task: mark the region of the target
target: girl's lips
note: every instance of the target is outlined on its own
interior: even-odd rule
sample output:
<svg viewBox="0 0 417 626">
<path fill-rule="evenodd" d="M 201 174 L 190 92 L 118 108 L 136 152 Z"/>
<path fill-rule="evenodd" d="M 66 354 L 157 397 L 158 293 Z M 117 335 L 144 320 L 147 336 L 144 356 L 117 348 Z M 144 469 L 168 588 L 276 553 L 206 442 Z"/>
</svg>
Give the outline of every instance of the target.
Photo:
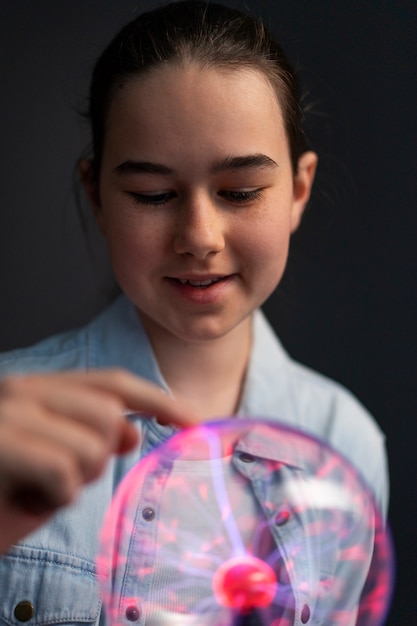
<svg viewBox="0 0 417 626">
<path fill-rule="evenodd" d="M 168 281 L 181 296 L 192 302 L 200 304 L 213 304 L 219 301 L 234 278 L 234 275 L 225 275 L 223 276 L 217 276 L 193 278 L 187 278 L 183 277 L 179 278 L 169 277 Z"/>
</svg>

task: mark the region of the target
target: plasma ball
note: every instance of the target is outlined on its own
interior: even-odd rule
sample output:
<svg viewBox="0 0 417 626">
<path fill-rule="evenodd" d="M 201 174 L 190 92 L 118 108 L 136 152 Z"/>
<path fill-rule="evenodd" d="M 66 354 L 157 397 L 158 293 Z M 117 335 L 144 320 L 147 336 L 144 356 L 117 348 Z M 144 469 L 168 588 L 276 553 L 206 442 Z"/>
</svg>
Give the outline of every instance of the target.
<svg viewBox="0 0 417 626">
<path fill-rule="evenodd" d="M 256 557 L 248 555 L 231 558 L 221 565 L 215 573 L 212 582 L 214 594 L 220 605 L 245 613 L 257 608 L 269 606 L 274 599 L 277 589 L 277 581 L 274 571 L 267 563 Z"/>
<path fill-rule="evenodd" d="M 141 617 L 150 625 L 205 626 L 263 626 L 301 624 L 380 626 L 384 624 L 392 595 L 394 554 L 390 535 L 370 489 L 356 469 L 325 443 L 284 425 L 264 419 L 231 418 L 181 430 L 144 455 L 121 481 L 106 514 L 100 537 L 100 547 L 96 563 L 108 626 L 126 626 L 126 619 Z M 296 602 L 300 591 L 307 602 Z"/>
</svg>

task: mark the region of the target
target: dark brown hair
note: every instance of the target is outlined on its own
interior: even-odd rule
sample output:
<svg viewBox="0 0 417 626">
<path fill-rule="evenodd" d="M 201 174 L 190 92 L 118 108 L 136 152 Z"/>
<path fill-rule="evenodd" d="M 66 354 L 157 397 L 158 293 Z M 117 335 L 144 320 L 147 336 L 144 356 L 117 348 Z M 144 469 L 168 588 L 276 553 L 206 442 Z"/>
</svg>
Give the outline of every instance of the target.
<svg viewBox="0 0 417 626">
<path fill-rule="evenodd" d="M 194 0 L 186 0 L 171 3 L 141 15 L 126 25 L 111 42 L 99 58 L 93 72 L 90 94 L 89 115 L 92 128 L 93 156 L 93 180 L 98 181 L 105 133 L 106 116 L 115 89 L 134 77 L 145 73 L 161 64 L 194 62 L 203 67 L 241 68 L 248 67 L 262 71 L 274 88 L 282 110 L 292 165 L 296 173 L 299 155 L 306 150 L 306 142 L 301 122 L 302 112 L 299 104 L 296 76 L 282 49 L 267 30 L 262 22 L 240 12 L 216 3 Z"/>
</svg>

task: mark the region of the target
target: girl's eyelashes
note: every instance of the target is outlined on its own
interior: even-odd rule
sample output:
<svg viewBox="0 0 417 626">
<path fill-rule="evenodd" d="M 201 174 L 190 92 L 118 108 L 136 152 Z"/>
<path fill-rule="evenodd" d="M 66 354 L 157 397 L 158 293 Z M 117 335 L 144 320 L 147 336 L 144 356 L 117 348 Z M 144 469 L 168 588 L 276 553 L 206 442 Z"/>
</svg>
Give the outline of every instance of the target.
<svg viewBox="0 0 417 626">
<path fill-rule="evenodd" d="M 257 188 L 248 190 L 242 189 L 224 190 L 218 191 L 218 196 L 224 200 L 232 204 L 242 204 L 249 203 L 262 197 L 263 192 L 263 188 Z M 133 199 L 135 203 L 144 205 L 159 206 L 167 203 L 178 196 L 175 192 L 149 193 L 127 192 Z"/>
<path fill-rule="evenodd" d="M 257 189 L 247 190 L 225 190 L 218 193 L 224 199 L 234 204 L 245 204 L 260 198 L 263 194 L 263 189 L 258 187 Z"/>
<path fill-rule="evenodd" d="M 166 192 L 154 194 L 145 194 L 133 192 L 128 193 L 133 199 L 136 203 L 140 204 L 149 205 L 161 205 L 165 204 L 173 198 L 174 198 L 176 194 L 172 192 Z"/>
</svg>

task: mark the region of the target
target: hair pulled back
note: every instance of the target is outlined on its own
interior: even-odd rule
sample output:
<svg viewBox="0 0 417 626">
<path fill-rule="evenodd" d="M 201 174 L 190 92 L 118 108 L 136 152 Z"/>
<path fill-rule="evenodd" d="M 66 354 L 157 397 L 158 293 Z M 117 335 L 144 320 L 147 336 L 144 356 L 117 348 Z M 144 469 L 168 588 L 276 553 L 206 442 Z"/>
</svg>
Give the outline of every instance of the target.
<svg viewBox="0 0 417 626">
<path fill-rule="evenodd" d="M 184 0 L 170 3 L 152 11 L 143 13 L 125 26 L 115 37 L 101 55 L 94 68 L 90 92 L 89 115 L 92 128 L 93 154 L 93 180 L 98 181 L 105 133 L 106 116 L 115 90 L 133 77 L 143 75 L 159 65 L 167 63 L 185 64 L 192 62 L 204 67 L 225 68 L 252 68 L 263 72 L 274 88 L 283 114 L 293 171 L 296 172 L 298 159 L 301 153 L 307 149 L 301 122 L 302 112 L 298 102 L 298 91 L 295 73 L 281 48 L 261 22 L 238 11 L 216 3 L 194 0 Z"/>
</svg>

